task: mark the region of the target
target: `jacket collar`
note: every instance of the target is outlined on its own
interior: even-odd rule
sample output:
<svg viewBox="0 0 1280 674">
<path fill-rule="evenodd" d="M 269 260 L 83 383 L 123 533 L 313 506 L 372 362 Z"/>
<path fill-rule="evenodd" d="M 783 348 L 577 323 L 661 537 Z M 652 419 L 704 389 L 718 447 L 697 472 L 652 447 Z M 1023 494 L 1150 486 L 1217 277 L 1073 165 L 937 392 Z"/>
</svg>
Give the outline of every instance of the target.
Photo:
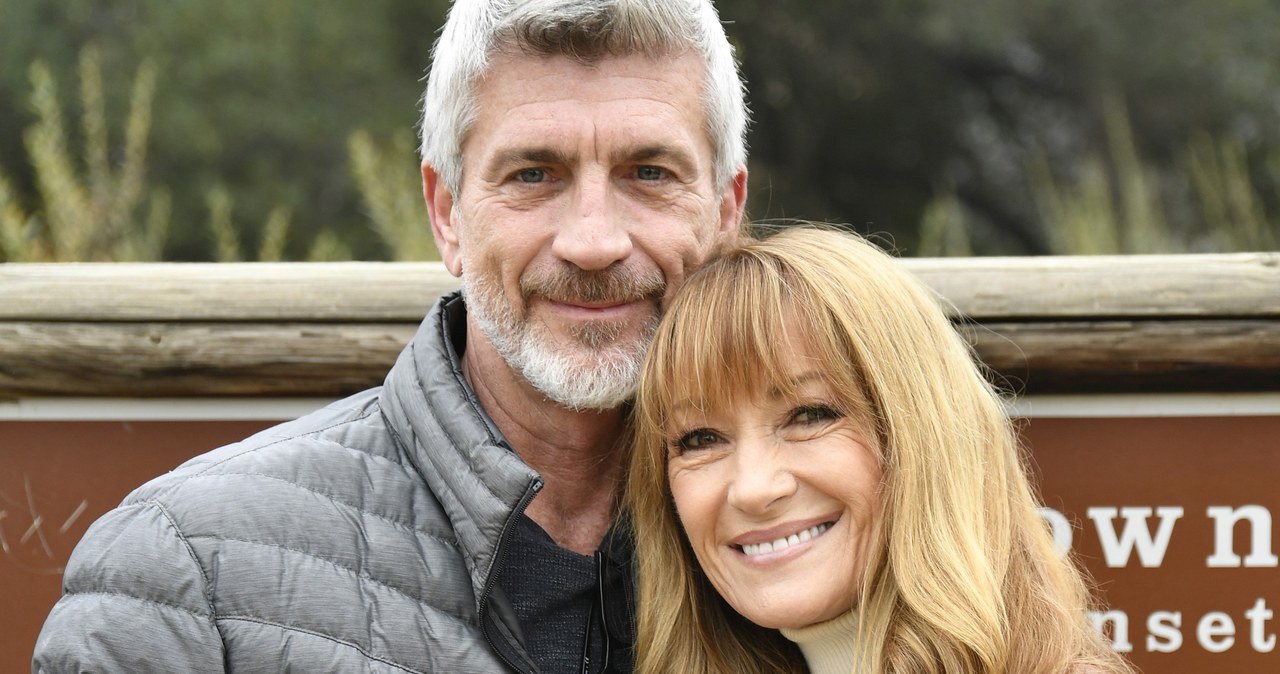
<svg viewBox="0 0 1280 674">
<path fill-rule="evenodd" d="M 459 291 L 442 297 L 429 312 L 410 344 L 404 349 L 386 379 L 380 401 L 386 420 L 410 463 L 444 507 L 465 557 L 478 606 L 487 580 L 495 570 L 497 549 L 508 519 L 541 483 L 538 473 L 520 459 L 481 406 L 463 374 L 460 356 L 466 345 L 466 311 Z"/>
</svg>

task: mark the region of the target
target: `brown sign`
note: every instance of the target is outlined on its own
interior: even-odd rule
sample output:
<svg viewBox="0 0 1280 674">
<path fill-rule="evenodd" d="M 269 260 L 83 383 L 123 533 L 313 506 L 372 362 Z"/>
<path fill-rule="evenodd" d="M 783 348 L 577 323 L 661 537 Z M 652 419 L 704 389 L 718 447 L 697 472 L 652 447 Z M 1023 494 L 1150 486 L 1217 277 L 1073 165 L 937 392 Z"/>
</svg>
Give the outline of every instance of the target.
<svg viewBox="0 0 1280 674">
<path fill-rule="evenodd" d="M 1261 674 L 1280 671 L 1275 611 L 1280 605 L 1280 583 L 1273 517 L 1280 516 L 1280 416 L 1233 417 L 1033 419 L 1025 430 L 1046 503 L 1052 510 L 1046 513 L 1062 547 L 1068 547 L 1088 567 L 1102 590 L 1105 610 L 1096 615 L 1116 647 L 1144 672 L 1155 674 L 1224 672 Z"/>
<path fill-rule="evenodd" d="M 1280 605 L 1280 583 L 1273 517 L 1280 516 L 1280 416 L 1279 412 L 1246 416 L 1035 417 L 1022 428 L 1048 509 L 1044 513 L 1061 546 L 1087 565 L 1103 592 L 1104 608 L 1095 617 L 1117 647 L 1147 674 L 1264 673 L 1280 671 L 1275 611 Z M 92 521 L 118 503 L 131 489 L 199 452 L 241 438 L 272 423 L 268 421 L 0 421 L 0 593 L 8 610 L 0 612 L 0 671 L 25 672 L 41 624 L 59 594 L 60 572 L 71 550 Z"/>
<path fill-rule="evenodd" d="M 44 619 L 60 595 L 61 572 L 75 544 L 94 520 L 119 503 L 128 493 L 148 479 L 168 471 L 195 454 L 244 437 L 269 424 L 263 421 L 0 421 L 0 598 L 0 672 L 29 672 L 34 645 Z"/>
</svg>

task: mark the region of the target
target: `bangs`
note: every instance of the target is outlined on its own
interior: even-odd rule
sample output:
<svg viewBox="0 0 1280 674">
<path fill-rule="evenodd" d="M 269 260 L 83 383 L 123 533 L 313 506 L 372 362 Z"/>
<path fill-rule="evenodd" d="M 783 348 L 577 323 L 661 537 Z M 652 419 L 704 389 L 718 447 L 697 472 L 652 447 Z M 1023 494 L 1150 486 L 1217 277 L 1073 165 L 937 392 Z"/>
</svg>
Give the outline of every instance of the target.
<svg viewBox="0 0 1280 674">
<path fill-rule="evenodd" d="M 807 286 L 796 279 L 775 257 L 758 255 L 748 246 L 705 267 L 687 281 L 686 288 L 669 308 L 652 343 L 638 393 L 637 413 L 641 424 L 658 435 L 667 427 L 670 411 L 680 406 L 703 410 L 731 408 L 764 395 L 778 395 L 786 399 L 798 399 L 798 383 L 793 378 L 793 364 L 802 344 L 834 389 L 846 393 L 848 382 L 842 380 L 850 358 L 848 349 L 820 336 L 833 334 L 831 316 L 813 308 L 821 306 Z M 835 362 L 844 366 L 832 368 L 821 365 Z"/>
</svg>

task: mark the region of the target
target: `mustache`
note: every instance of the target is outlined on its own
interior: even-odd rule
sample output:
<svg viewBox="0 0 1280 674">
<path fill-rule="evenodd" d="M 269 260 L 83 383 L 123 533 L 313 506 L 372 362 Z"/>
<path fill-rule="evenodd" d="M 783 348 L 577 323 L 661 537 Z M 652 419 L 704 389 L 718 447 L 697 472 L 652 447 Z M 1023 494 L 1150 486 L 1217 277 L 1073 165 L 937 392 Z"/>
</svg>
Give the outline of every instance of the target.
<svg viewBox="0 0 1280 674">
<path fill-rule="evenodd" d="M 622 267 L 610 267 L 600 270 L 584 270 L 574 267 L 563 267 L 547 271 L 535 271 L 521 278 L 520 289 L 524 298 L 539 296 L 560 302 L 607 303 L 637 301 L 647 299 L 660 303 L 666 289 L 665 279 L 660 271 L 640 272 Z"/>
</svg>

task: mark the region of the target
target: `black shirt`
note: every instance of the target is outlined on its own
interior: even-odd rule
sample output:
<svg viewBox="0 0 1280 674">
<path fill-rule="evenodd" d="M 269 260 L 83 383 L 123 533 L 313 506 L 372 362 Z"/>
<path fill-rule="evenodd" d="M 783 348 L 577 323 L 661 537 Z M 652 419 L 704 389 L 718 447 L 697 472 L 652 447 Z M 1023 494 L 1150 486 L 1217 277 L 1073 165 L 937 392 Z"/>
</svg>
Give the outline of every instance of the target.
<svg viewBox="0 0 1280 674">
<path fill-rule="evenodd" d="M 608 672 L 630 672 L 632 668 L 630 645 L 633 638 L 629 537 L 621 527 L 610 529 L 594 556 L 585 556 L 558 546 L 540 526 L 525 515 L 521 515 L 512 533 L 506 565 L 499 582 L 520 622 L 527 652 L 543 674 L 596 674 L 604 672 L 607 660 Z"/>
</svg>

